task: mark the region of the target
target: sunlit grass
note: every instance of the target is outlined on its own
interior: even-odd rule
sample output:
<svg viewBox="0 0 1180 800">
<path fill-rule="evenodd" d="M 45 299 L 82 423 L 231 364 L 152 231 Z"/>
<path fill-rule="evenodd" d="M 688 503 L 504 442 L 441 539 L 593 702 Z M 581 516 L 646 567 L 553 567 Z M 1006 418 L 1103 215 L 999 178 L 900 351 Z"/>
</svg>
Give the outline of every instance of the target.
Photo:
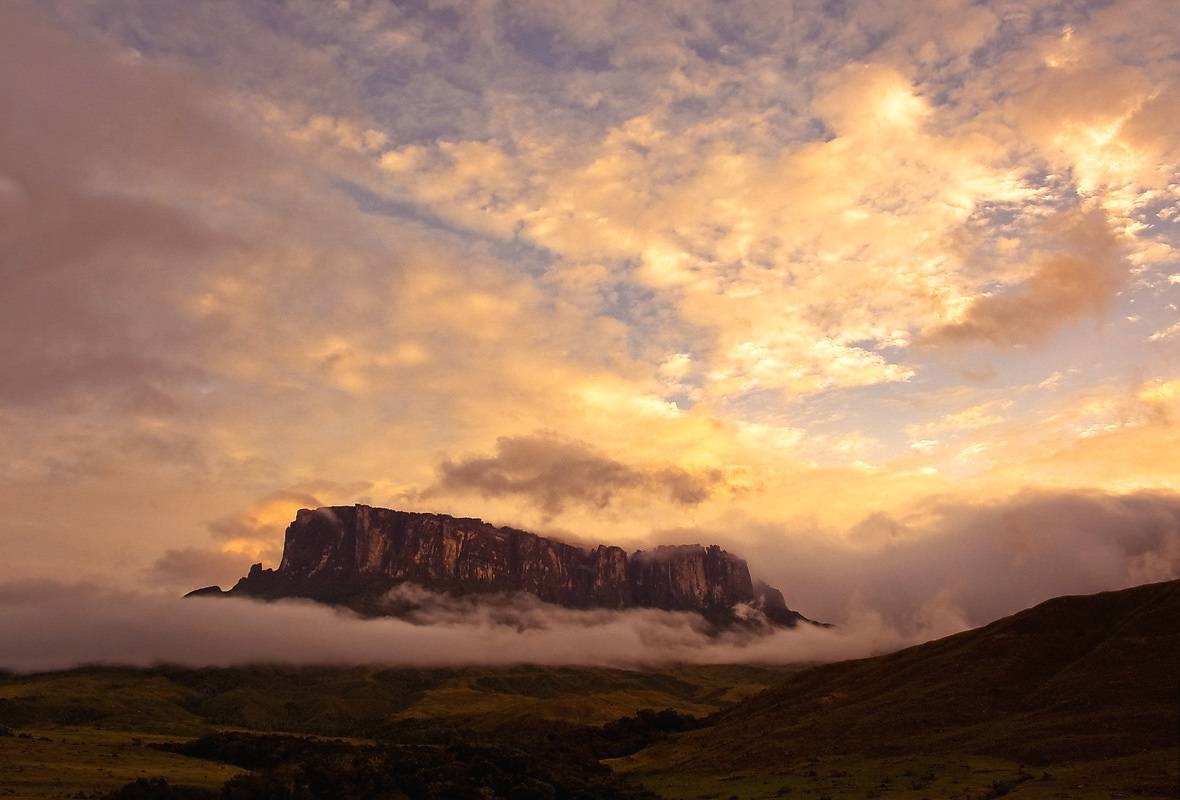
<svg viewBox="0 0 1180 800">
<path fill-rule="evenodd" d="M 235 767 L 159 751 L 148 746 L 173 737 L 141 732 L 67 726 L 21 730 L 18 735 L 0 737 L 0 797 L 17 798 L 62 798 L 80 793 L 84 796 L 110 791 L 141 777 L 166 776 L 173 784 L 218 789 L 227 779 L 243 771 Z"/>
</svg>

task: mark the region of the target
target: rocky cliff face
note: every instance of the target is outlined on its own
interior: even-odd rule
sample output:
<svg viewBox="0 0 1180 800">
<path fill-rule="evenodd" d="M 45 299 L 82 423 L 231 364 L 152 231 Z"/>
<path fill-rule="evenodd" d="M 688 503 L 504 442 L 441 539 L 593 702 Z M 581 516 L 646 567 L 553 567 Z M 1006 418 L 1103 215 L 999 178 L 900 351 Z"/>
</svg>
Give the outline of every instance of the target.
<svg viewBox="0 0 1180 800">
<path fill-rule="evenodd" d="M 495 527 L 480 520 L 384 509 L 358 505 L 300 510 L 286 532 L 283 558 L 277 570 L 263 570 L 259 564 L 228 593 L 266 598 L 303 597 L 349 606 L 366 613 L 389 613 L 380 600 L 389 589 L 401 583 L 415 583 L 432 590 L 458 594 L 526 592 L 551 603 L 573 608 L 651 608 L 698 612 L 720 623 L 733 617 L 735 605 L 743 604 L 759 609 L 776 624 L 792 625 L 803 618 L 787 608 L 779 591 L 753 583 L 746 562 L 715 546 L 685 545 L 629 554 L 619 547 L 599 546 L 592 551 L 516 529 Z M 217 593 L 212 587 L 198 593 Z"/>
</svg>

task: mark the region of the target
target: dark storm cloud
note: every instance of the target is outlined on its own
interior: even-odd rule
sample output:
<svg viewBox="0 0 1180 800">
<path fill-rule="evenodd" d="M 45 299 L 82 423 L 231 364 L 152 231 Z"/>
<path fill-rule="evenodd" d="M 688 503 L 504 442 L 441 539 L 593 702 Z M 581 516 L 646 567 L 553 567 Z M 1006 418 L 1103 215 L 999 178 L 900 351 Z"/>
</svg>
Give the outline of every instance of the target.
<svg viewBox="0 0 1180 800">
<path fill-rule="evenodd" d="M 707 499 L 725 483 L 721 470 L 690 471 L 671 465 L 631 465 L 612 459 L 583 442 L 546 435 L 500 437 L 494 455 L 443 461 L 438 468 L 437 490 L 477 492 L 484 497 L 518 496 L 527 499 L 548 513 L 558 513 L 571 504 L 600 509 L 611 505 L 622 496 L 631 493 L 654 495 L 682 505 L 696 505 Z"/>
</svg>

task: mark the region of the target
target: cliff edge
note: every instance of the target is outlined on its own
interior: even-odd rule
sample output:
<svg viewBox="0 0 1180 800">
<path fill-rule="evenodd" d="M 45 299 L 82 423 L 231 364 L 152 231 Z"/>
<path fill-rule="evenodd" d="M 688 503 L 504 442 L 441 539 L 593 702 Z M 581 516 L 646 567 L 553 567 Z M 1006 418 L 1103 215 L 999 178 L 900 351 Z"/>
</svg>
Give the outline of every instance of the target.
<svg viewBox="0 0 1180 800">
<path fill-rule="evenodd" d="M 808 619 L 788 608 L 780 591 L 752 581 L 746 562 L 715 545 L 662 546 L 652 550 L 629 553 L 618 547 L 601 545 L 591 550 L 513 528 L 497 528 L 481 520 L 354 505 L 300 510 L 286 531 L 283 556 L 277 571 L 257 565 L 227 593 L 214 586 L 193 591 L 190 596 L 222 594 L 270 599 L 301 597 L 348 607 L 368 615 L 397 613 L 381 600 L 396 585 L 410 583 L 454 595 L 489 593 L 530 593 L 541 600 L 569 608 L 644 608 L 697 612 L 720 626 L 738 621 L 755 610 L 774 625 L 791 626 Z"/>
</svg>

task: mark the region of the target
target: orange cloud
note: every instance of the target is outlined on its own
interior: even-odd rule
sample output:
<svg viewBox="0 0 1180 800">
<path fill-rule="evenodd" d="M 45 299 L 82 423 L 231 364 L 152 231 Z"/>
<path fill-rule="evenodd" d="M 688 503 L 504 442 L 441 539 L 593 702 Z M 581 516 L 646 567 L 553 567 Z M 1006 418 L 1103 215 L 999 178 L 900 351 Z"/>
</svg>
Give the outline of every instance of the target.
<svg viewBox="0 0 1180 800">
<path fill-rule="evenodd" d="M 1086 314 L 1094 314 L 1108 307 L 1125 279 L 1127 270 L 1119 243 L 1102 213 L 1093 211 L 1086 213 L 1074 212 L 1054 221 L 1045 234 L 1054 243 L 1037 254 L 1033 273 L 1017 287 L 977 298 L 966 309 L 960 320 L 934 329 L 925 340 L 935 343 L 983 341 L 1001 345 L 1030 344 L 1044 339 L 1062 325 Z"/>
<path fill-rule="evenodd" d="M 548 434 L 526 437 L 500 437 L 495 455 L 443 461 L 438 467 L 439 479 L 433 490 L 451 493 L 475 492 L 485 497 L 521 497 L 537 505 L 548 514 L 558 513 L 571 503 L 603 511 L 621 497 L 633 495 L 640 503 L 655 495 L 679 505 L 698 505 L 727 485 L 721 469 L 707 469 L 694 472 L 672 465 L 629 465 L 606 456 L 585 443 Z"/>
</svg>

